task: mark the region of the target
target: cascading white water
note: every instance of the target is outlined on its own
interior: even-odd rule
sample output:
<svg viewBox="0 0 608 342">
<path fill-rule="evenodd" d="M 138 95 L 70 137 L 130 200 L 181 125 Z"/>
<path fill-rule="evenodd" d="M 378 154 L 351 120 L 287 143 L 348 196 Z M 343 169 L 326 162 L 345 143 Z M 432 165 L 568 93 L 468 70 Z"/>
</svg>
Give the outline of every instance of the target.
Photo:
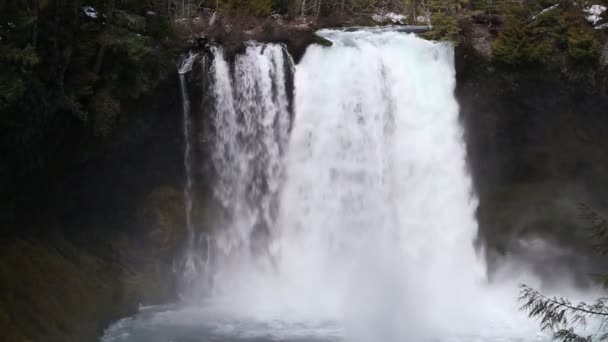
<svg viewBox="0 0 608 342">
<path fill-rule="evenodd" d="M 209 112 L 213 120 L 214 143 L 211 155 L 216 175 L 214 194 L 224 213 L 224 219 L 219 223 L 212 240 L 214 254 L 212 268 L 205 270 L 211 273 L 212 281 L 198 284 L 202 289 L 189 292 L 209 293 L 209 286 L 216 295 L 228 293 L 233 281 L 242 281 L 234 278 L 244 267 L 253 268 L 260 262 L 268 262 L 266 249 L 269 231 L 274 224 L 277 210 L 277 195 L 282 176 L 282 151 L 286 143 L 290 122 L 289 101 L 286 90 L 286 72 L 292 68 L 293 63 L 282 46 L 251 43 L 243 54 L 236 56 L 232 73 L 221 48 L 212 47 L 213 62 L 208 73 L 212 91 L 212 108 Z"/>
<path fill-rule="evenodd" d="M 192 194 L 193 183 L 192 170 L 192 158 L 191 154 L 192 146 L 192 121 L 190 115 L 190 104 L 186 79 L 185 75 L 191 71 L 193 64 L 198 56 L 197 53 L 190 52 L 181 56 L 177 64 L 180 84 L 180 90 L 182 102 L 183 124 L 184 154 L 184 160 L 185 180 L 184 189 L 185 217 L 188 236 L 187 247 L 187 251 L 183 261 L 182 269 L 181 271 L 185 277 L 191 279 L 196 274 L 193 255 L 190 251 L 192 249 L 195 232 L 193 227 L 192 216 L 193 203 Z"/>
<path fill-rule="evenodd" d="M 478 228 L 473 214 L 477 204 L 466 169 L 462 131 L 458 121 L 458 105 L 454 97 L 455 75 L 452 47 L 396 32 L 362 30 L 353 32 L 324 31 L 320 33 L 335 43 L 332 47 L 311 46 L 295 71 L 295 117 L 290 123 L 284 50 L 278 45 L 251 44 L 243 55 L 237 56 L 232 69 L 219 48 L 215 48 L 209 74 L 212 82 L 214 142 L 212 160 L 217 176 L 215 195 L 225 214 L 213 235 L 212 282 L 198 285 L 214 289 L 203 304 L 145 310 L 134 318 L 120 321 L 108 330 L 103 341 L 209 341 L 334 341 L 363 342 L 388 341 L 530 341 L 547 340 L 517 308 L 517 288 L 507 280 L 502 287 L 486 284 L 484 260 L 476 254 L 472 244 Z"/>
<path fill-rule="evenodd" d="M 358 305 L 382 305 L 382 301 L 410 306 L 420 298 L 425 298 L 423 304 L 435 310 L 450 312 L 449 304 L 460 305 L 457 301 L 441 298 L 447 284 L 460 292 L 473 290 L 485 280 L 485 266 L 474 250 L 473 243 L 477 230 L 474 214 L 476 199 L 472 196 L 470 177 L 466 174 L 465 153 L 458 117 L 458 106 L 454 98 L 455 78 L 452 46 L 430 43 L 414 36 L 391 32 L 377 34 L 358 30 L 352 33 L 332 32 L 325 33 L 334 44 L 333 48 L 311 47 L 298 67 L 295 82 L 297 112 L 286 161 L 287 179 L 281 198 L 280 220 L 275 231 L 282 282 L 288 282 L 286 301 L 296 300 L 295 307 L 310 302 L 308 315 L 318 315 L 319 309 L 338 318 L 347 310 L 351 312 L 359 310 Z M 366 301 L 360 297 L 374 296 Z"/>
<path fill-rule="evenodd" d="M 284 161 L 286 176 L 279 198 L 279 215 L 271 230 L 269 251 L 275 267 L 255 268 L 242 260 L 228 268 L 231 283 L 218 284 L 224 291 L 223 308 L 236 314 L 267 320 L 342 321 L 359 327 L 361 322 L 382 321 L 382 337 L 390 340 L 419 329 L 427 331 L 464 318 L 460 309 L 476 298 L 476 293 L 485 281 L 485 265 L 472 248 L 477 229 L 474 213 L 476 205 L 465 163 L 465 150 L 458 118 L 458 106 L 454 98 L 455 78 L 452 47 L 447 44 L 431 43 L 413 36 L 392 32 L 376 33 L 361 31 L 348 33 L 328 31 L 323 33 L 335 44 L 330 48 L 311 46 L 297 68 L 295 83 L 295 120 Z M 259 106 L 246 111 L 263 122 L 264 107 Z"/>
</svg>

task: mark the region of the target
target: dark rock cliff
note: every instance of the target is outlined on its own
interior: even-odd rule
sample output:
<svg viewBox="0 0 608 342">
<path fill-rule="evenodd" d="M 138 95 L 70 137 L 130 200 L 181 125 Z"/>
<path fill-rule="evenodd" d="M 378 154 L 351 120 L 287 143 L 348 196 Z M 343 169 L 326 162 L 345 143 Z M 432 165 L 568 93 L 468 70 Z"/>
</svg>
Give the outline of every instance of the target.
<svg viewBox="0 0 608 342">
<path fill-rule="evenodd" d="M 491 63 L 469 47 L 460 46 L 457 53 L 457 95 L 461 108 L 461 117 L 464 128 L 470 169 L 480 201 L 477 216 L 480 225 L 479 238 L 486 245 L 491 269 L 506 258 L 523 258 L 549 279 L 560 273 L 568 272 L 578 279 L 585 279 L 598 265 L 589 246 L 589 233 L 585 228 L 591 224 L 580 218 L 580 205 L 586 205 L 601 213 L 608 207 L 608 200 L 605 195 L 608 188 L 608 159 L 605 152 L 608 145 L 608 95 L 599 87 L 593 87 L 589 83 L 568 81 L 564 74 L 546 71 L 541 67 L 523 69 L 516 71 L 502 68 Z M 553 252 L 543 251 L 536 245 L 526 243 L 539 237 L 551 244 Z"/>
<path fill-rule="evenodd" d="M 0 334 L 7 341 L 79 341 L 95 341 L 109 322 L 133 313 L 140 304 L 153 304 L 174 300 L 175 292 L 171 270 L 173 258 L 184 238 L 182 178 L 181 104 L 177 79 L 175 74 L 155 90 L 138 100 L 126 105 L 129 115 L 122 116 L 112 134 L 98 141 L 87 142 L 86 148 L 75 147 L 70 162 L 60 162 L 61 172 L 39 175 L 40 179 L 32 179 L 26 206 L 22 207 L 16 220 L 3 226 L 3 234 L 0 239 Z"/>
</svg>

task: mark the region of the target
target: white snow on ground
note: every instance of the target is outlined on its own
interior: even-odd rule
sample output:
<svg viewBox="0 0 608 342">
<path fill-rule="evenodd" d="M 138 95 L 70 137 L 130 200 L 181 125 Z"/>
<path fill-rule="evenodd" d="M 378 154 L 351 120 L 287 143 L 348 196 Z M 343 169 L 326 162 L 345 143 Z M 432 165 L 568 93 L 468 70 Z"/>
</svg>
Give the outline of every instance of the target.
<svg viewBox="0 0 608 342">
<path fill-rule="evenodd" d="M 383 15 L 381 14 L 373 14 L 372 16 L 372 20 L 382 23 L 383 22 L 387 22 L 389 21 L 395 24 L 404 24 L 407 17 L 406 15 L 398 14 L 397 14 L 393 12 L 390 12 Z"/>
<path fill-rule="evenodd" d="M 429 19 L 426 17 L 421 15 L 417 17 L 417 22 L 424 23 L 429 23 Z"/>
<path fill-rule="evenodd" d="M 551 6 L 547 8 L 546 8 L 541 11 L 536 15 L 532 17 L 532 20 L 534 20 L 540 16 L 558 7 L 559 5 L 560 4 L 556 4 Z"/>
<path fill-rule="evenodd" d="M 608 28 L 607 22 L 603 24 L 595 26 L 599 21 L 603 19 L 602 14 L 607 11 L 607 7 L 602 5 L 596 4 L 597 5 L 592 5 L 583 9 L 583 11 L 586 15 L 586 19 L 590 24 L 594 25 L 594 29 L 601 29 Z M 532 17 L 532 20 L 535 20 L 542 15 L 552 10 L 557 8 L 560 4 L 556 4 L 551 6 L 544 9 L 537 14 Z"/>
<path fill-rule="evenodd" d="M 401 14 L 397 14 L 392 12 L 390 12 L 386 14 L 385 17 L 395 23 L 403 23 L 406 18 L 406 16 Z"/>
<path fill-rule="evenodd" d="M 98 17 L 97 11 L 91 6 L 83 6 L 82 9 L 84 14 L 89 17 L 95 19 L 99 18 Z"/>
<path fill-rule="evenodd" d="M 596 4 L 588 7 L 584 9 L 584 11 L 587 15 L 586 20 L 590 23 L 594 25 L 603 18 L 600 16 L 607 10 L 606 6 Z"/>
</svg>

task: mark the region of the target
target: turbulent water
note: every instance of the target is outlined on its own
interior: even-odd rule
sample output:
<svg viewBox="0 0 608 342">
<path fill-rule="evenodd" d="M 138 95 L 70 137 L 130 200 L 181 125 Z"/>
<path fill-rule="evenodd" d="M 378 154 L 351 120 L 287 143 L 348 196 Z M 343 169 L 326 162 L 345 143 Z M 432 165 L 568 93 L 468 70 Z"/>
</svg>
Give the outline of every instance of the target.
<svg viewBox="0 0 608 342">
<path fill-rule="evenodd" d="M 252 44 L 230 65 L 217 47 L 212 52 L 212 61 L 207 73 L 212 83 L 214 142 L 212 161 L 217 175 L 215 196 L 223 212 L 205 253 L 210 253 L 200 277 L 194 277 L 184 302 L 174 306 L 145 308 L 138 315 L 117 322 L 106 331 L 103 341 L 378 341 L 531 341 L 547 339 L 517 308 L 517 282 L 504 281 L 502 286 L 487 285 L 484 262 L 472 246 L 478 228 L 473 214 L 477 204 L 466 169 L 462 130 L 458 121 L 458 105 L 454 97 L 455 79 L 453 48 L 448 44 L 432 43 L 408 34 L 359 30 L 354 32 L 324 31 L 320 32 L 335 44 L 331 47 L 311 46 L 295 69 L 294 88 L 295 114 L 291 115 L 288 88 L 293 65 L 281 45 Z"/>
</svg>

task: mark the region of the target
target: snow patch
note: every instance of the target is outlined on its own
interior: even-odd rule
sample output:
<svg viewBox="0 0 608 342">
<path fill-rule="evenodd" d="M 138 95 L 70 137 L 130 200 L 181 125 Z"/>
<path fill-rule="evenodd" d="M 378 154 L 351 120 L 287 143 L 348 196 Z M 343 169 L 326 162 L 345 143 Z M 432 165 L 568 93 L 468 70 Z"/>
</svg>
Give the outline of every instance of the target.
<svg viewBox="0 0 608 342">
<path fill-rule="evenodd" d="M 82 9 L 83 13 L 88 17 L 95 19 L 99 18 L 98 17 L 98 14 L 96 10 L 91 6 L 83 6 Z"/>
<path fill-rule="evenodd" d="M 376 22 L 382 23 L 387 22 L 391 22 L 395 24 L 404 24 L 407 17 L 406 15 L 394 13 L 395 12 L 388 12 L 388 13 L 381 15 L 383 14 L 373 14 L 371 18 Z"/>
<path fill-rule="evenodd" d="M 422 23 L 427 23 L 428 25 L 429 21 L 428 17 L 420 15 L 416 18 L 417 22 Z"/>
<path fill-rule="evenodd" d="M 558 7 L 559 5 L 560 4 L 556 4 L 554 5 L 553 5 L 540 11 L 539 13 L 532 17 L 532 20 L 535 20 L 540 16 Z"/>
<path fill-rule="evenodd" d="M 599 21 L 602 19 L 601 16 L 606 10 L 606 6 L 596 4 L 588 7 L 583 10 L 587 15 L 586 20 L 590 23 L 594 25 Z"/>
<path fill-rule="evenodd" d="M 405 19 L 406 19 L 406 15 L 398 14 L 391 12 L 390 12 L 386 14 L 385 17 L 390 20 L 394 23 L 404 23 Z"/>
</svg>

